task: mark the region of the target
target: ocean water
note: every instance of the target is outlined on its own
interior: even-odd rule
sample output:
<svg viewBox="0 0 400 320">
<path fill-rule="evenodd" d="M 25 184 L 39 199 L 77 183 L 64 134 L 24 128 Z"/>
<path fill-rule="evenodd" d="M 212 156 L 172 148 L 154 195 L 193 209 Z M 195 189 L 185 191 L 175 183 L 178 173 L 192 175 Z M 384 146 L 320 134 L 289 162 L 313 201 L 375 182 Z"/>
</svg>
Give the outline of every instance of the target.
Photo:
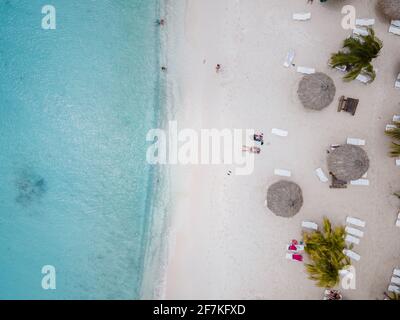
<svg viewBox="0 0 400 320">
<path fill-rule="evenodd" d="M 139 298 L 152 195 L 152 168 L 145 163 L 146 146 L 146 132 L 157 125 L 160 112 L 159 49 L 159 27 L 155 24 L 159 11 L 159 0 L 0 0 L 0 299 L 134 299 Z M 56 8 L 56 30 L 42 30 L 42 6 L 50 3 Z M 45 264 L 56 268 L 56 290 L 42 289 L 42 268 Z"/>
</svg>

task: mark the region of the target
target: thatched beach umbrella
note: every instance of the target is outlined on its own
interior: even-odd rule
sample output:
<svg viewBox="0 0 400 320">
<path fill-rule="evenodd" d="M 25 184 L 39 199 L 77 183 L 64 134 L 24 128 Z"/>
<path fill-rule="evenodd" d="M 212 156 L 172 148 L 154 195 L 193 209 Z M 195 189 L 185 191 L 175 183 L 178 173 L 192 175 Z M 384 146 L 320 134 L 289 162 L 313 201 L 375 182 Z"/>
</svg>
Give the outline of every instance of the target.
<svg viewBox="0 0 400 320">
<path fill-rule="evenodd" d="M 400 20 L 400 0 L 379 0 L 378 5 L 379 9 L 381 10 L 384 15 L 393 20 Z"/>
<path fill-rule="evenodd" d="M 302 79 L 299 84 L 298 91 L 298 95 L 300 100 L 305 108 L 316 110 L 321 110 L 325 108 L 331 104 L 334 98 L 336 93 L 336 89 L 335 85 L 333 81 L 330 77 L 323 73 L 314 73 L 316 74 L 305 75 Z"/>
<path fill-rule="evenodd" d="M 292 182 L 282 180 L 270 186 L 267 193 L 267 205 L 270 210 L 277 215 L 283 217 L 289 218 L 295 216 L 300 210 L 303 204 L 303 200 L 302 191 L 300 187 L 296 184 Z"/>
<path fill-rule="evenodd" d="M 347 182 L 360 179 L 367 172 L 369 168 L 369 159 L 367 153 L 361 148 L 356 145 L 342 145 L 330 153 L 328 157 L 328 167 L 330 171 L 337 179 L 342 180 Z"/>
</svg>

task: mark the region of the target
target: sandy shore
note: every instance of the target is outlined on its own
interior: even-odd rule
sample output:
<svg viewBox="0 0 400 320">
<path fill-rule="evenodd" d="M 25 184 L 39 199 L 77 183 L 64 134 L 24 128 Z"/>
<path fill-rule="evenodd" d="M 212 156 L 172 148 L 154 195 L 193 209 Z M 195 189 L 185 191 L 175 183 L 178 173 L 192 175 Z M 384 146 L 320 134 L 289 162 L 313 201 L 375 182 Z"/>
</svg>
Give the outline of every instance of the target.
<svg viewBox="0 0 400 320">
<path fill-rule="evenodd" d="M 343 39 L 351 33 L 341 28 L 341 6 L 335 3 L 306 5 L 306 1 L 280 0 L 176 0 L 169 3 L 168 26 L 170 101 L 177 112 L 170 116 L 178 121 L 180 128 L 253 128 L 266 134 L 266 142 L 261 155 L 257 157 L 255 173 L 249 176 L 227 176 L 228 166 L 178 166 L 171 168 L 173 209 L 170 218 L 169 254 L 163 298 L 175 299 L 321 299 L 323 290 L 307 279 L 303 264 L 285 260 L 285 245 L 292 239 L 301 237 L 301 220 L 312 220 L 320 223 L 325 215 L 335 223 L 344 224 L 346 216 L 351 215 L 367 221 L 365 236 L 354 250 L 362 256 L 360 263 L 355 261 L 357 289 L 343 292 L 346 299 L 380 299 L 387 288 L 393 267 L 400 265 L 400 230 L 394 226 L 400 202 L 390 194 L 400 189 L 399 172 L 392 159 L 387 156 L 389 140 L 384 134 L 385 126 L 399 110 L 400 91 L 394 88 L 394 78 L 400 70 L 400 63 L 396 53 L 400 52 L 400 38 L 387 33 L 389 23 L 376 13 L 374 1 L 356 0 L 348 2 L 356 7 L 358 17 L 376 18 L 375 32 L 385 42 L 382 54 L 374 63 L 379 70 L 377 80 L 368 87 L 358 82 L 344 83 L 339 72 L 330 69 L 327 65 L 330 54 L 340 49 Z M 326 173 L 326 150 L 330 144 L 345 142 L 348 136 L 367 140 L 365 149 L 370 156 L 371 166 L 368 175 L 371 185 L 367 187 L 350 187 L 346 190 L 332 190 L 316 178 L 314 169 L 322 167 Z M 299 102 L 296 93 L 298 83 L 301 78 L 294 68 L 286 69 L 281 65 L 289 48 L 296 51 L 295 64 L 314 68 L 329 75 L 336 81 L 337 93 L 334 103 L 322 112 L 307 112 Z M 276 167 L 292 170 L 292 180 L 302 186 L 305 203 L 299 214 L 291 219 L 278 218 L 264 206 L 267 186 L 280 179 L 272 174 Z M 336 112 L 337 100 L 340 94 L 361 99 L 356 116 Z M 312 21 L 296 22 L 291 19 L 292 12 L 312 12 Z M 271 128 L 281 128 L 290 131 L 287 139 L 270 136 Z M 216 74 L 214 67 L 219 62 L 223 67 L 222 73 Z"/>
</svg>

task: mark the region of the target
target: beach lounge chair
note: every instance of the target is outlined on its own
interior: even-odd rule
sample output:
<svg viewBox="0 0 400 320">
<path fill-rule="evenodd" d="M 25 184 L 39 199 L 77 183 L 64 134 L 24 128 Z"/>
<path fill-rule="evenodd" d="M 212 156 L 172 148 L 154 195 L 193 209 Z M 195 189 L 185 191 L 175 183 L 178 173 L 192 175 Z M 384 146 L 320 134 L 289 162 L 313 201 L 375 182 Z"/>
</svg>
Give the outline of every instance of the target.
<svg viewBox="0 0 400 320">
<path fill-rule="evenodd" d="M 317 170 L 315 171 L 317 176 L 321 182 L 325 183 L 328 182 L 328 179 L 321 168 L 317 168 L 319 169 L 315 169 Z"/>
<path fill-rule="evenodd" d="M 310 20 L 311 18 L 311 13 L 307 12 L 309 13 L 293 13 L 292 17 L 294 19 L 292 20 L 299 21 L 303 21 Z"/>
<path fill-rule="evenodd" d="M 330 186 L 331 189 L 343 189 L 347 188 L 347 182 L 342 180 L 337 179 L 331 172 L 330 174 L 332 178 L 332 182 Z"/>
<path fill-rule="evenodd" d="M 345 98 L 345 96 L 341 96 L 339 100 L 338 112 L 344 111 L 349 113 L 353 115 L 354 116 L 356 112 L 358 106 L 359 100 L 357 99 L 349 98 Z"/>
<path fill-rule="evenodd" d="M 287 133 L 289 132 L 281 129 L 274 128 L 274 130 L 273 128 L 271 132 L 273 132 L 271 133 L 277 136 L 283 137 L 287 137 L 289 133 Z"/>
<path fill-rule="evenodd" d="M 369 180 L 367 179 L 358 179 L 360 180 L 356 180 L 350 181 L 350 184 L 354 186 L 369 186 L 370 184 Z"/>
<path fill-rule="evenodd" d="M 371 83 L 369 82 L 372 80 L 371 77 L 368 76 L 363 74 L 359 74 L 356 78 L 356 80 L 357 80 L 365 84 Z"/>
<path fill-rule="evenodd" d="M 400 278 L 399 277 L 395 277 L 395 276 L 391 278 L 391 283 L 393 284 L 400 285 Z"/>
<path fill-rule="evenodd" d="M 347 234 L 349 234 L 357 237 L 362 238 L 364 234 L 364 232 L 358 229 L 347 226 L 346 226 L 345 230 Z"/>
<path fill-rule="evenodd" d="M 275 175 L 285 177 L 291 177 L 291 171 L 282 169 L 275 169 L 274 172 Z"/>
<path fill-rule="evenodd" d="M 288 67 L 292 66 L 293 61 L 295 57 L 295 53 L 294 50 L 291 50 L 287 53 L 286 58 L 283 65 L 285 66 L 283 67 L 290 68 Z"/>
<path fill-rule="evenodd" d="M 391 26 L 392 25 L 400 28 L 400 20 L 392 20 L 391 22 Z"/>
<path fill-rule="evenodd" d="M 387 123 L 385 130 L 387 132 L 395 129 L 398 127 L 396 125 L 388 124 Z"/>
<path fill-rule="evenodd" d="M 400 269 L 395 268 L 393 272 L 393 276 L 394 274 L 395 276 L 400 277 Z"/>
<path fill-rule="evenodd" d="M 395 83 L 395 88 L 400 88 L 400 72 L 399 75 L 398 75 L 396 80 Z"/>
<path fill-rule="evenodd" d="M 397 35 L 400 35 L 400 27 L 394 25 L 390 25 L 389 32 L 390 33 Z"/>
<path fill-rule="evenodd" d="M 363 229 L 366 225 L 366 222 L 363 221 L 359 219 L 352 217 L 347 217 L 346 222 L 346 223 L 354 225 L 359 227 L 363 227 Z"/>
<path fill-rule="evenodd" d="M 345 269 L 341 269 L 340 271 L 339 269 L 339 275 L 342 276 L 348 276 L 353 275 L 350 271 Z"/>
<path fill-rule="evenodd" d="M 316 223 L 309 221 L 303 221 L 302 223 L 302 227 L 307 229 L 316 230 L 317 232 L 318 228 L 318 225 Z"/>
<path fill-rule="evenodd" d="M 389 285 L 388 290 L 390 292 L 391 292 L 395 293 L 400 294 L 400 288 L 398 286 L 394 285 Z"/>
<path fill-rule="evenodd" d="M 360 28 L 355 27 L 357 28 L 353 29 L 353 35 L 362 36 L 368 36 L 368 34 L 369 34 L 367 29 L 362 27 Z"/>
<path fill-rule="evenodd" d="M 346 242 L 352 243 L 358 245 L 360 243 L 360 239 L 356 237 L 349 235 L 347 235 L 345 239 Z"/>
<path fill-rule="evenodd" d="M 348 138 L 347 140 L 347 144 L 359 146 L 364 146 L 366 145 L 366 141 L 361 139 L 355 138 Z"/>
<path fill-rule="evenodd" d="M 400 166 L 400 159 L 397 159 L 395 160 L 396 166 Z"/>
<path fill-rule="evenodd" d="M 400 122 L 400 115 L 394 115 L 393 118 L 393 122 Z"/>
<path fill-rule="evenodd" d="M 359 261 L 361 258 L 361 256 L 353 251 L 352 250 L 348 250 L 346 249 L 342 251 L 344 252 L 343 253 L 348 257 L 356 261 Z"/>
<path fill-rule="evenodd" d="M 373 26 L 375 23 L 375 19 L 371 18 L 369 19 L 356 19 L 356 25 L 359 26 Z"/>
<path fill-rule="evenodd" d="M 341 146 L 338 144 L 332 144 L 330 147 L 331 151 L 333 151 L 339 147 Z"/>
<path fill-rule="evenodd" d="M 298 74 L 299 73 L 306 74 L 313 74 L 317 71 L 313 68 L 306 67 L 301 66 L 297 67 L 297 69 Z"/>
<path fill-rule="evenodd" d="M 346 72 L 347 68 L 347 66 L 343 65 L 345 66 L 337 66 L 334 68 L 342 72 Z"/>
<path fill-rule="evenodd" d="M 303 256 L 301 254 L 297 254 L 287 253 L 286 255 L 286 259 L 293 261 L 302 262 L 303 260 Z"/>
<path fill-rule="evenodd" d="M 399 213 L 397 218 L 396 225 L 398 227 L 400 227 L 400 213 Z"/>
</svg>

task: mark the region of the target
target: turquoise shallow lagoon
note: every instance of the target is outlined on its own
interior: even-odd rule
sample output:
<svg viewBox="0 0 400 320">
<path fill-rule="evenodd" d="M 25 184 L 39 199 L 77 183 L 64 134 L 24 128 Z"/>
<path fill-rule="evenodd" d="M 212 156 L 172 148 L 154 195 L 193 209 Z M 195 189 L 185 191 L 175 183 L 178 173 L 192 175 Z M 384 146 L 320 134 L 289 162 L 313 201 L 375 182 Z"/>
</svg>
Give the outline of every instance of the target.
<svg viewBox="0 0 400 320">
<path fill-rule="evenodd" d="M 32 0 L 0 0 L 0 299 L 139 299 L 151 200 L 152 171 L 145 161 L 147 131 L 157 125 L 160 111 L 159 86 L 159 34 L 155 21 L 159 15 L 158 0 L 51 0 L 57 11 L 57 30 L 45 30 L 41 29 L 42 9 L 50 1 Z M 56 269 L 57 290 L 43 290 L 41 286 L 41 270 L 44 265 L 53 265 Z"/>
</svg>

